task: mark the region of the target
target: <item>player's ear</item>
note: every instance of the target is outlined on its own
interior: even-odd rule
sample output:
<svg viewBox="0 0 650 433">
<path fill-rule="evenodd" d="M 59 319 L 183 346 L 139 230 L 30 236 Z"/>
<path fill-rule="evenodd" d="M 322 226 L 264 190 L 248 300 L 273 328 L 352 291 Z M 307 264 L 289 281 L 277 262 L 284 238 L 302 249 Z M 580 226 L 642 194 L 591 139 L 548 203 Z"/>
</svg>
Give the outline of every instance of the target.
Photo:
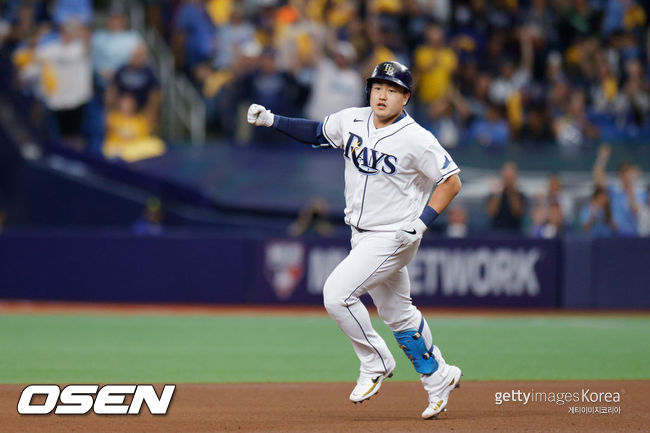
<svg viewBox="0 0 650 433">
<path fill-rule="evenodd" d="M 406 106 L 408 103 L 410 99 L 411 95 L 411 93 L 409 92 L 407 92 L 405 93 L 406 97 L 403 103 L 403 106 Z"/>
</svg>

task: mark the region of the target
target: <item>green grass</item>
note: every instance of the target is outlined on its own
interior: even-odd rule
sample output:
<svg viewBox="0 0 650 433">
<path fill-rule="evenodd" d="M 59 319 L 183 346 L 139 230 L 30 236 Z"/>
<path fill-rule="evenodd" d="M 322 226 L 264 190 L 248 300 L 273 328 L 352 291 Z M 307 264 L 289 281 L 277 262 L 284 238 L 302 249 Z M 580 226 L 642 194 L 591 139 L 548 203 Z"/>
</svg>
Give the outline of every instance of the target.
<svg viewBox="0 0 650 433">
<path fill-rule="evenodd" d="M 0 315 L 0 383 L 71 383 L 249 382 L 355 381 L 358 370 L 358 363 L 349 343 L 332 320 L 325 316 L 274 317 L 261 316 L 145 315 L 140 316 L 80 315 Z M 435 339 L 447 360 L 461 366 L 468 380 L 507 379 L 601 379 L 650 378 L 650 317 L 609 316 L 605 317 L 535 316 L 491 317 L 471 316 L 428 318 Z M 385 325 L 376 319 L 375 324 L 398 360 L 395 380 L 415 380 L 417 376 Z"/>
</svg>

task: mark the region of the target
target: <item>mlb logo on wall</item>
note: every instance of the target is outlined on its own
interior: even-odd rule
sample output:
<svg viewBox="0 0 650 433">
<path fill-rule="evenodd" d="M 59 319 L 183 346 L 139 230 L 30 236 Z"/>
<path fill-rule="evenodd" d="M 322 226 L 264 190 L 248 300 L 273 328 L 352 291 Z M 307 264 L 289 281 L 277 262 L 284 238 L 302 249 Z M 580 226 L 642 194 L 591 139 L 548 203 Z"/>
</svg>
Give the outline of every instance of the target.
<svg viewBox="0 0 650 433">
<path fill-rule="evenodd" d="M 282 300 L 286 300 L 290 298 L 304 274 L 304 266 L 305 248 L 300 242 L 294 242 L 279 241 L 277 242 L 271 242 L 266 245 L 264 265 L 264 272 L 267 280 L 273 288 L 278 299 Z"/>
</svg>

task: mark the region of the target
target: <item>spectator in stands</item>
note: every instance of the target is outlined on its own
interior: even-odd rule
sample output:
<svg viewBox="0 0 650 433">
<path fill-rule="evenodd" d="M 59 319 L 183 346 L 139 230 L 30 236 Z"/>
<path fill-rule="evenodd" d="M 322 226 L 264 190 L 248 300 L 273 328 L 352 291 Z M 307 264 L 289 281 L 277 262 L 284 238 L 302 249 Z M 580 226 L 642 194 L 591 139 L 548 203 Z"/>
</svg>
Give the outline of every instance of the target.
<svg viewBox="0 0 650 433">
<path fill-rule="evenodd" d="M 531 227 L 531 236 L 534 238 L 542 238 L 546 239 L 555 238 L 562 235 L 566 230 L 565 218 L 561 208 L 560 204 L 556 202 L 552 202 L 548 207 L 537 207 L 533 212 L 533 223 Z"/>
<path fill-rule="evenodd" d="M 460 204 L 450 206 L 446 213 L 447 225 L 446 224 L 445 235 L 449 238 L 465 238 L 469 233 L 468 222 L 468 216 L 465 207 Z"/>
<path fill-rule="evenodd" d="M 471 93 L 466 97 L 466 101 L 469 107 L 471 122 L 486 117 L 490 103 L 488 97 L 492 79 L 490 75 L 486 73 L 479 73 L 475 80 L 471 85 Z"/>
<path fill-rule="evenodd" d="M 111 87 L 108 93 L 109 106 L 114 108 L 114 102 L 118 95 L 129 94 L 135 98 L 137 105 L 137 111 L 145 115 L 152 125 L 156 124 L 161 97 L 160 86 L 156 75 L 149 65 L 148 61 L 147 48 L 143 43 L 139 43 L 135 48 L 130 59 L 129 63 L 120 68 L 116 73 Z"/>
<path fill-rule="evenodd" d="M 99 29 L 94 32 L 92 38 L 92 53 L 93 69 L 100 75 L 102 82 L 102 87 L 106 87 L 112 80 L 117 70 L 127 64 L 131 58 L 137 46 L 143 42 L 140 36 L 136 31 L 128 29 L 128 22 L 121 7 L 114 7 L 110 9 L 106 29 Z"/>
<path fill-rule="evenodd" d="M 135 235 L 142 236 L 158 236 L 163 234 L 164 228 L 163 226 L 164 212 L 159 198 L 152 196 L 147 199 L 141 216 L 133 225 L 132 230 Z"/>
<path fill-rule="evenodd" d="M 301 210 L 296 221 L 289 226 L 289 235 L 296 237 L 311 233 L 326 237 L 334 235 L 334 228 L 328 219 L 329 213 L 329 206 L 326 200 L 320 197 L 316 197 L 306 206 Z"/>
<path fill-rule="evenodd" d="M 16 0 L 5 5 L 5 11 L 7 20 L 10 24 L 3 47 L 0 47 L 0 55 L 4 51 L 11 55 L 13 63 L 16 69 L 19 82 L 23 93 L 31 98 L 38 92 L 40 77 L 40 68 L 35 58 L 35 49 L 40 45 L 58 38 L 58 33 L 53 31 L 44 6 L 40 2 L 22 3 Z"/>
<path fill-rule="evenodd" d="M 556 118 L 553 123 L 553 128 L 556 140 L 565 148 L 571 150 L 583 146 L 599 137 L 600 133 L 599 129 L 591 122 L 587 115 L 585 105 L 585 94 L 581 91 L 577 90 L 572 92 L 565 106 L 563 114 Z"/>
<path fill-rule="evenodd" d="M 472 124 L 468 132 L 468 139 L 478 142 L 481 146 L 493 148 L 505 148 L 508 144 L 510 132 L 508 124 L 505 119 L 502 113 L 503 109 L 494 103 L 489 103 L 487 113 L 485 118 L 478 118 Z"/>
<path fill-rule="evenodd" d="M 597 62 L 597 78 L 592 81 L 590 90 L 593 109 L 598 113 L 613 114 L 614 110 L 614 102 L 617 98 L 618 90 L 618 85 L 617 80 L 607 59 L 604 52 L 600 50 Z"/>
<path fill-rule="evenodd" d="M 0 17 L 0 49 L 2 49 L 5 45 L 5 41 L 10 33 L 11 31 L 11 27 L 10 23 L 1 16 Z"/>
<path fill-rule="evenodd" d="M 469 105 L 466 100 L 456 88 L 451 90 L 450 94 L 429 105 L 429 110 L 430 122 L 422 122 L 422 124 L 433 132 L 438 140 L 444 147 L 449 148 L 457 146 L 461 138 L 461 129 L 468 121 L 471 115 L 471 110 Z"/>
<path fill-rule="evenodd" d="M 146 116 L 137 112 L 137 102 L 134 96 L 128 93 L 123 93 L 118 97 L 117 108 L 109 113 L 107 120 L 107 132 L 103 150 L 104 156 L 109 159 L 118 158 L 128 162 L 132 162 L 161 155 L 165 152 L 165 143 L 159 138 L 151 135 L 152 127 Z"/>
<path fill-rule="evenodd" d="M 605 35 L 608 35 L 615 31 L 630 30 L 644 25 L 646 21 L 646 12 L 635 0 L 607 0 L 603 19 L 602 30 Z"/>
<path fill-rule="evenodd" d="M 612 213 L 607 192 L 605 188 L 598 186 L 594 189 L 591 198 L 590 203 L 583 208 L 580 215 L 580 226 L 583 233 L 593 237 L 607 237 L 615 235 L 618 230 L 616 225 L 612 217 Z"/>
<path fill-rule="evenodd" d="M 243 5 L 234 5 L 229 21 L 216 29 L 216 52 L 212 63 L 213 69 L 218 70 L 228 68 L 236 61 L 236 57 L 240 55 L 245 46 L 255 41 L 255 28 L 252 23 L 244 19 Z"/>
<path fill-rule="evenodd" d="M 626 79 L 622 87 L 622 91 L 615 103 L 618 114 L 620 119 L 624 124 L 638 128 L 643 128 L 648 129 L 650 126 L 650 85 L 644 70 L 642 62 L 637 57 L 626 61 L 625 65 Z"/>
<path fill-rule="evenodd" d="M 245 76 L 257 70 L 262 48 L 260 44 L 255 41 L 251 41 L 237 48 L 235 59 L 232 64 L 227 67 L 216 70 L 205 62 L 197 68 L 197 78 L 201 85 L 202 94 L 206 101 L 206 113 L 208 129 L 222 134 L 229 138 L 235 138 L 237 142 L 244 143 L 248 141 L 248 137 L 236 137 L 237 130 L 243 134 L 249 131 L 243 128 L 238 129 L 237 122 L 239 118 L 237 108 L 241 91 L 237 89 L 239 82 L 239 77 Z"/>
<path fill-rule="evenodd" d="M 279 69 L 291 71 L 302 84 L 307 87 L 311 86 L 316 64 L 323 56 L 326 35 L 331 36 L 333 42 L 336 33 L 333 28 L 328 31 L 322 24 L 308 18 L 308 10 L 305 2 L 288 2 L 289 4 L 278 9 L 275 18 L 275 33 L 273 45 L 276 49 L 276 61 Z"/>
<path fill-rule="evenodd" d="M 321 121 L 328 115 L 347 107 L 362 106 L 365 102 L 364 88 L 365 84 L 360 74 L 353 67 L 356 57 L 355 48 L 347 41 L 338 41 L 332 49 L 332 57 L 324 56 L 317 63 L 310 94 L 305 111 L 309 119 Z"/>
<path fill-rule="evenodd" d="M 54 8 L 53 17 L 55 23 L 62 25 L 66 22 L 72 20 L 82 23 L 85 27 L 91 25 L 93 14 L 92 0 L 56 0 Z"/>
<path fill-rule="evenodd" d="M 529 110 L 526 116 L 524 125 L 521 133 L 520 142 L 524 145 L 526 145 L 538 147 L 551 144 L 553 140 L 553 132 L 551 128 L 551 120 L 550 115 L 544 101 L 540 101 L 538 105 L 533 105 Z"/>
<path fill-rule="evenodd" d="M 203 62 L 209 61 L 214 55 L 215 34 L 216 28 L 208 12 L 207 7 L 208 0 L 183 0 L 178 10 L 174 24 L 174 30 L 172 38 L 172 46 L 177 67 L 181 67 L 193 80 L 196 67 Z"/>
<path fill-rule="evenodd" d="M 489 74 L 494 77 L 498 75 L 500 71 L 501 64 L 500 60 L 508 57 L 512 58 L 512 53 L 507 52 L 506 47 L 507 40 L 505 32 L 501 30 L 497 30 L 493 31 L 487 31 L 485 38 L 485 48 L 479 52 L 479 69 Z"/>
<path fill-rule="evenodd" d="M 487 214 L 491 219 L 491 226 L 495 231 L 514 234 L 521 232 L 523 218 L 526 210 L 526 197 L 518 188 L 517 182 L 518 178 L 517 167 L 514 162 L 507 162 L 502 166 L 501 173 L 501 182 L 494 185 L 493 192 L 488 200 L 486 210 Z"/>
<path fill-rule="evenodd" d="M 558 40 L 557 23 L 556 25 L 557 19 L 555 15 L 555 10 L 551 7 L 549 7 L 549 0 L 532 0 L 530 9 L 523 13 L 524 19 L 524 26 L 526 29 L 533 37 L 549 41 L 550 45 L 556 45 Z"/>
<path fill-rule="evenodd" d="M 530 79 L 530 71 L 529 67 L 525 67 L 517 68 L 513 59 L 507 58 L 501 61 L 500 73 L 492 82 L 489 93 L 490 100 L 498 105 L 505 106 L 515 93 L 521 91 L 528 83 Z"/>
<path fill-rule="evenodd" d="M 544 93 L 534 102 L 539 102 L 542 98 L 546 97 L 546 105 L 552 118 L 558 117 L 563 113 L 562 109 L 569 97 L 571 90 L 568 77 L 562 61 L 562 55 L 554 51 L 548 54 L 546 62 L 545 79 L 542 92 Z"/>
<path fill-rule="evenodd" d="M 558 174 L 552 174 L 548 179 L 547 190 L 536 197 L 536 207 L 544 209 L 545 214 L 548 213 L 549 208 L 554 204 L 558 204 L 565 220 L 571 220 L 573 216 L 573 201 L 571 197 L 564 189 L 562 181 Z"/>
<path fill-rule="evenodd" d="M 565 43 L 569 43 L 577 38 L 588 36 L 595 34 L 598 29 L 600 22 L 600 14 L 590 6 L 590 0 L 574 0 L 569 8 L 564 8 L 562 16 L 558 23 L 558 30 Z"/>
<path fill-rule="evenodd" d="M 89 49 L 89 35 L 87 31 L 78 21 L 68 21 L 62 24 L 58 38 L 50 42 L 41 44 L 36 48 L 35 57 L 40 67 L 40 89 L 46 105 L 53 114 L 54 126 L 65 144 L 80 150 L 84 147 L 82 136 L 82 127 L 84 119 L 84 109 L 92 95 L 92 78 Z"/>
<path fill-rule="evenodd" d="M 239 101 L 255 101 L 273 112 L 286 113 L 291 116 L 299 116 L 308 91 L 300 85 L 292 74 L 278 69 L 275 60 L 275 50 L 266 47 L 260 59 L 259 67 L 242 78 L 235 86 L 241 91 Z M 255 144 L 278 144 L 285 148 L 287 143 L 281 143 L 272 129 L 266 128 L 255 128 L 252 140 Z"/>
<path fill-rule="evenodd" d="M 645 207 L 642 207 L 639 219 L 639 236 L 650 236 L 650 198 Z M 650 185 L 647 186 L 646 193 L 646 197 L 650 197 Z"/>
<path fill-rule="evenodd" d="M 26 42 L 33 33 L 37 26 L 35 6 L 31 4 L 21 4 L 17 1 L 12 1 L 4 5 L 4 7 L 0 6 L 0 31 L 0 44 L 8 47 L 9 52 L 22 43 Z"/>
<path fill-rule="evenodd" d="M 416 47 L 413 56 L 414 66 L 413 70 L 415 80 L 419 83 L 416 94 L 418 101 L 424 104 L 428 104 L 437 100 L 448 94 L 451 90 L 452 86 L 452 77 L 457 67 L 458 60 L 456 55 L 452 49 L 448 47 L 445 41 L 445 36 L 443 28 L 437 24 L 431 24 L 426 27 L 425 42 L 421 45 Z"/>
<path fill-rule="evenodd" d="M 648 205 L 647 191 L 640 181 L 640 170 L 636 165 L 625 163 L 620 165 L 618 173 L 618 183 L 607 182 L 605 170 L 611 154 L 611 148 L 607 145 L 602 145 L 598 151 L 598 155 L 593 168 L 593 176 L 595 187 L 606 190 L 611 208 L 612 220 L 616 227 L 617 233 L 622 236 L 638 236 L 640 228 L 639 220 Z"/>
</svg>

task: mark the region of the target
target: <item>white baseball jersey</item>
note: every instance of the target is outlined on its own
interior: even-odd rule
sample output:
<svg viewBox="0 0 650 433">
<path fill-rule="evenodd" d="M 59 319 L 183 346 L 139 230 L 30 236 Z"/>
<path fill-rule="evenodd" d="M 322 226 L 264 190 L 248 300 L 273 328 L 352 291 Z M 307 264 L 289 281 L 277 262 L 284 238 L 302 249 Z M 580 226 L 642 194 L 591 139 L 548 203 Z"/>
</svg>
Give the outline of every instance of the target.
<svg viewBox="0 0 650 433">
<path fill-rule="evenodd" d="M 433 135 L 418 124 L 407 114 L 397 122 L 376 130 L 372 119 L 373 115 L 371 107 L 345 109 L 326 117 L 323 123 L 323 135 L 331 146 L 342 150 L 345 161 L 345 223 L 364 230 L 383 231 L 395 231 L 405 223 L 417 219 L 427 204 L 434 185 L 442 183 L 446 178 L 461 171 L 450 156 Z"/>
</svg>

